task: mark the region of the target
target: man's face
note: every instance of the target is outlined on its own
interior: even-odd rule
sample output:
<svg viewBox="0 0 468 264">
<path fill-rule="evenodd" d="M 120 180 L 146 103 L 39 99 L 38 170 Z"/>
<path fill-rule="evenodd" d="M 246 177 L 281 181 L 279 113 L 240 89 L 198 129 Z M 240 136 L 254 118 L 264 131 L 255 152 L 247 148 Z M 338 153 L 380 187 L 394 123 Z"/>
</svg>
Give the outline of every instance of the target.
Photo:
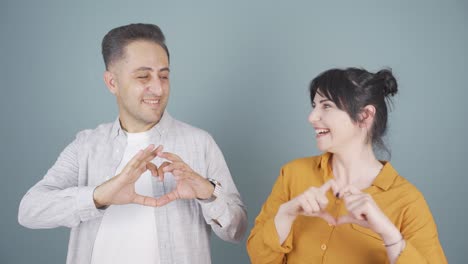
<svg viewBox="0 0 468 264">
<path fill-rule="evenodd" d="M 148 130 L 158 123 L 164 111 L 168 101 L 170 88 L 169 77 L 169 63 L 167 55 L 164 49 L 154 42 L 141 40 L 132 42 L 125 47 L 124 52 L 124 56 L 120 59 L 113 62 L 105 74 L 105 81 L 110 91 L 116 96 L 119 109 L 120 121 L 124 129 L 129 132 L 142 132 Z"/>
</svg>

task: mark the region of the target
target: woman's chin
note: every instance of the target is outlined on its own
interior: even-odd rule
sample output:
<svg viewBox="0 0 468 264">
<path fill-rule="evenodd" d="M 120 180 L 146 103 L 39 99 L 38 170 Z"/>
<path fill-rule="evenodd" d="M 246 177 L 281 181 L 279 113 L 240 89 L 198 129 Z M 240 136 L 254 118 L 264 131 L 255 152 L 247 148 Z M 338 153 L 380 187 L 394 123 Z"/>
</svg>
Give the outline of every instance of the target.
<svg viewBox="0 0 468 264">
<path fill-rule="evenodd" d="M 326 146 L 322 144 L 317 144 L 317 149 L 321 152 L 329 152 L 329 146 Z"/>
</svg>

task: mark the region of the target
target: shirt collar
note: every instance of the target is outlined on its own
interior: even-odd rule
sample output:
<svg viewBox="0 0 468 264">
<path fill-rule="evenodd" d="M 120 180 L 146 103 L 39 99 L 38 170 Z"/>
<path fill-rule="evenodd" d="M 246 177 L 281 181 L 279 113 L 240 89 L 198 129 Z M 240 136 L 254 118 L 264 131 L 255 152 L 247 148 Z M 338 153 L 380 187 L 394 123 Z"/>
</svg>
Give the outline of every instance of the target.
<svg viewBox="0 0 468 264">
<path fill-rule="evenodd" d="M 385 161 L 379 161 L 383 164 L 383 168 L 374 180 L 373 185 L 378 187 L 384 190 L 388 190 L 395 180 L 398 175 L 397 171 L 396 171 L 390 163 L 391 162 Z"/>
<path fill-rule="evenodd" d="M 166 111 L 165 110 L 161 118 L 158 123 L 151 128 L 150 131 L 151 134 L 157 133 L 161 135 L 161 136 L 169 131 L 171 127 L 173 119 L 171 115 Z M 117 117 L 113 124 L 112 129 L 112 134 L 114 138 L 115 138 L 121 135 L 124 135 L 124 131 L 120 123 L 119 117 Z"/>
<path fill-rule="evenodd" d="M 397 171 L 393 167 L 388 161 L 380 161 L 383 165 L 383 167 L 373 182 L 372 185 L 377 187 L 383 190 L 388 190 L 395 180 L 398 175 Z M 320 169 L 324 171 L 323 176 L 325 182 L 332 178 L 332 173 L 330 164 L 330 160 L 333 154 L 327 152 L 322 155 L 320 161 L 317 166 Z"/>
</svg>

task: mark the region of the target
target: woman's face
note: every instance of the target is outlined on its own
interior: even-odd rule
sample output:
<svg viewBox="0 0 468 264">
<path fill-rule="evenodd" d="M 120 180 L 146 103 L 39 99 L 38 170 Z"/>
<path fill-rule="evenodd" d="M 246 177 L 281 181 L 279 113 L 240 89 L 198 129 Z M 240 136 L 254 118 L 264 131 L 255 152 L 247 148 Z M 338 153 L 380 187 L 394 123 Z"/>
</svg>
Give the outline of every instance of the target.
<svg viewBox="0 0 468 264">
<path fill-rule="evenodd" d="M 364 142 L 365 132 L 357 123 L 353 122 L 348 113 L 338 108 L 335 103 L 316 92 L 312 105 L 313 109 L 308 118 L 309 122 L 314 126 L 318 149 L 323 152 L 330 152 L 335 153 L 358 146 Z"/>
</svg>

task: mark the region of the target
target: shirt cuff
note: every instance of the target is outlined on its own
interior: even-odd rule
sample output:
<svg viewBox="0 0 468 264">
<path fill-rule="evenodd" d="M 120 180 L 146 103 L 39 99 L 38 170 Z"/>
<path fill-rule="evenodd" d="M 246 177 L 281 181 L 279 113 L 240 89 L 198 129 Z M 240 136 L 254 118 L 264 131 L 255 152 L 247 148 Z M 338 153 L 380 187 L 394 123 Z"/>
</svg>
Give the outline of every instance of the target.
<svg viewBox="0 0 468 264">
<path fill-rule="evenodd" d="M 93 194 L 96 187 L 97 186 L 86 186 L 84 187 L 79 187 L 78 189 L 77 200 L 77 204 L 78 212 L 81 222 L 86 221 L 99 217 L 103 216 L 104 212 L 104 210 L 96 208 L 93 198 Z"/>
<path fill-rule="evenodd" d="M 226 227 L 229 223 L 228 206 L 228 202 L 225 196 L 221 193 L 213 200 L 208 201 L 206 200 L 201 200 L 197 199 L 198 203 L 200 204 L 202 208 L 203 214 L 207 223 L 210 224 L 214 221 L 216 224 L 216 222 L 222 227 Z"/>
<path fill-rule="evenodd" d="M 274 218 L 271 219 L 265 222 L 263 229 L 263 235 L 264 243 L 275 252 L 286 253 L 288 253 L 292 250 L 293 246 L 293 225 L 287 237 L 283 243 L 282 246 L 279 242 L 279 238 L 278 234 L 274 220 Z"/>
<path fill-rule="evenodd" d="M 406 246 L 405 247 L 399 256 L 396 263 L 420 263 L 423 259 L 425 262 L 425 258 L 420 254 L 418 250 L 414 247 L 408 241 L 404 241 L 406 242 Z"/>
</svg>

